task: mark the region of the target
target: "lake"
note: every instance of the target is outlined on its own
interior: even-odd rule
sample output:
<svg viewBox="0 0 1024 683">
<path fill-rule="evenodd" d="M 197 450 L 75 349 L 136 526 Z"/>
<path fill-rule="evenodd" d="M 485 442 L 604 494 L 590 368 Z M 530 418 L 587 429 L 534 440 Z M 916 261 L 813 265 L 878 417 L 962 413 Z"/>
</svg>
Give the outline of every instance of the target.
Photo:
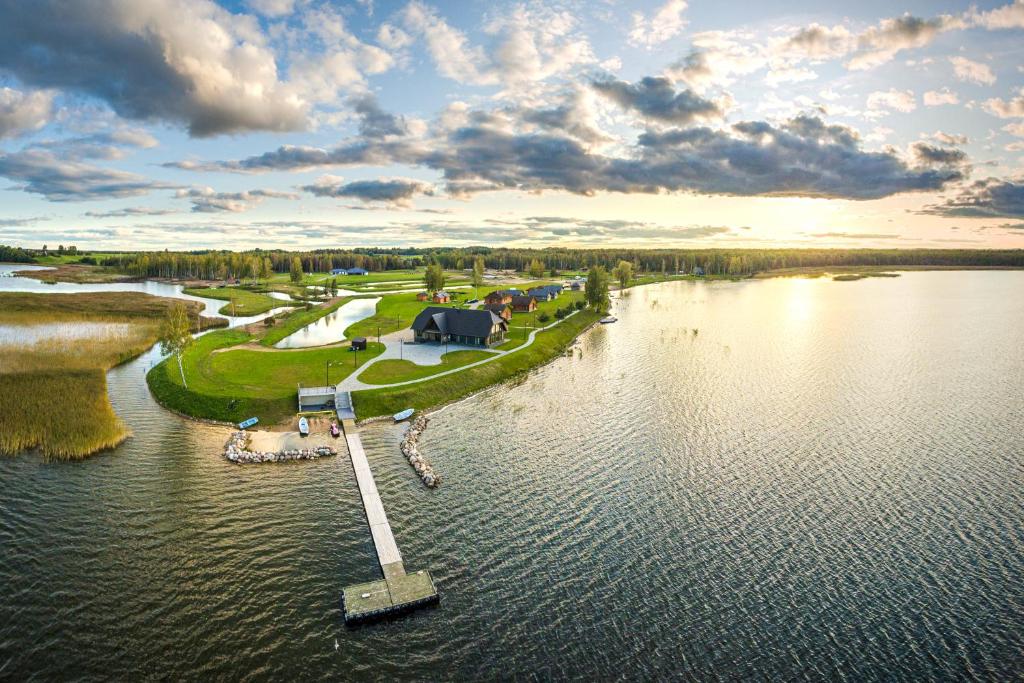
<svg viewBox="0 0 1024 683">
<path fill-rule="evenodd" d="M 241 467 L 222 459 L 225 429 L 184 420 L 155 406 L 142 377 L 156 352 L 109 373 L 111 399 L 135 434 L 119 448 L 82 462 L 48 463 L 30 454 L 0 460 L 0 676 L 6 679 L 334 679 L 657 678 L 789 680 L 1019 679 L 1024 645 L 1024 429 L 1024 272 L 909 272 L 898 278 L 837 282 L 826 279 L 670 283 L 633 289 L 614 304 L 618 323 L 589 330 L 568 355 L 509 383 L 435 413 L 420 445 L 445 482 L 432 492 L 421 485 L 397 449 L 404 425 L 365 428 L 362 438 L 407 569 L 430 569 L 441 594 L 440 605 L 391 621 L 351 629 L 344 627 L 340 599 L 343 586 L 380 576 L 348 458 Z"/>
</svg>

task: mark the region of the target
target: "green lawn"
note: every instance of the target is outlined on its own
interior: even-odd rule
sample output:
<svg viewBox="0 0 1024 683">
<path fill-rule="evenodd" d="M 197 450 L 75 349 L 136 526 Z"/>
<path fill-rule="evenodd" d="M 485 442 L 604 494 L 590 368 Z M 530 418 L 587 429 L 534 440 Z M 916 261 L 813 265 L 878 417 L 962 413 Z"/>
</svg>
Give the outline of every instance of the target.
<svg viewBox="0 0 1024 683">
<path fill-rule="evenodd" d="M 522 373 L 561 354 L 579 333 L 600 318 L 600 314 L 588 309 L 539 334 L 532 345 L 496 360 L 461 372 L 406 386 L 359 391 L 352 394 L 357 416 L 361 419 L 379 415 L 391 414 L 403 409 L 411 407 L 421 410 L 456 400 L 493 384 L 504 381 Z"/>
<path fill-rule="evenodd" d="M 421 302 L 416 299 L 416 290 L 407 293 L 383 295 L 377 305 L 376 312 L 373 316 L 355 323 L 345 330 L 346 339 L 356 336 L 363 336 L 368 338 L 376 338 L 379 329 L 381 335 L 410 327 L 413 320 L 422 309 L 433 304 L 429 302 Z"/>
<path fill-rule="evenodd" d="M 496 355 L 485 351 L 463 350 L 443 354 L 440 365 L 416 365 L 410 361 L 394 359 L 382 360 L 369 367 L 358 379 L 368 384 L 388 384 L 412 380 L 433 375 L 479 361 Z"/>
<path fill-rule="evenodd" d="M 383 351 L 383 346 L 373 343 L 369 344 L 367 351 L 354 354 L 345 347 L 296 351 L 260 351 L 244 349 L 214 353 L 214 351 L 243 343 L 252 339 L 243 331 L 234 329 L 211 333 L 197 339 L 182 358 L 188 385 L 187 390 L 182 384 L 176 359 L 169 358 L 152 369 L 147 376 L 149 387 L 160 402 L 176 411 L 193 416 L 233 422 L 256 416 L 264 423 L 273 424 L 292 416 L 297 411 L 297 385 L 322 386 L 326 379 L 327 363 L 331 362 L 329 379 L 331 383 L 340 382 L 357 367 Z"/>
<path fill-rule="evenodd" d="M 287 306 L 290 302 L 278 300 L 257 292 L 235 286 L 221 288 L 217 287 L 205 288 L 187 288 L 183 290 L 186 294 L 225 301 L 229 302 L 218 311 L 221 315 L 244 316 L 261 314 L 278 307 Z"/>
</svg>

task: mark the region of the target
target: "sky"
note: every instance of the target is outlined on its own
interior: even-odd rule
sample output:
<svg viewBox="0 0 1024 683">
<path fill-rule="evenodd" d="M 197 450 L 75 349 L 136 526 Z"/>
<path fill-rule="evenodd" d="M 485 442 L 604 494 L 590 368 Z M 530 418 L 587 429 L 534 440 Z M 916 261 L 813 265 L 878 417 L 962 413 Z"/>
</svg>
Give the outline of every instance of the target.
<svg viewBox="0 0 1024 683">
<path fill-rule="evenodd" d="M 820 1 L 484 2 L 269 0 L 0 0 L 0 242 L 33 248 L 73 243 L 81 249 L 301 249 L 368 246 L 775 247 L 1024 248 L 1024 2 L 827 2 Z"/>
</svg>

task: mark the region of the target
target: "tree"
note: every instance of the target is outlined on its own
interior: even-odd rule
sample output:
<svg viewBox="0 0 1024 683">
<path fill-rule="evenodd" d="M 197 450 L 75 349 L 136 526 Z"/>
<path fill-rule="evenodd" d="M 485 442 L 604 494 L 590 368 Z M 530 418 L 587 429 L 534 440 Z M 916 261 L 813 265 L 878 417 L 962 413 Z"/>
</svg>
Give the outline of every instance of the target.
<svg viewBox="0 0 1024 683">
<path fill-rule="evenodd" d="M 444 273 L 440 264 L 435 263 L 428 266 L 425 271 L 424 279 L 427 290 L 431 292 L 435 292 L 443 289 L 445 281 Z"/>
<path fill-rule="evenodd" d="M 530 276 L 535 279 L 543 277 L 544 273 L 544 264 L 538 259 L 533 259 L 530 263 L 528 270 Z"/>
<path fill-rule="evenodd" d="M 471 282 L 475 288 L 479 288 L 483 284 L 485 265 L 484 258 L 481 256 L 476 256 L 473 263 L 473 267 L 471 277 Z"/>
<path fill-rule="evenodd" d="M 593 308 L 597 310 L 606 310 L 609 304 L 608 282 L 609 280 L 608 274 L 602 266 L 594 266 L 589 270 L 585 286 L 585 298 L 588 304 Z"/>
<path fill-rule="evenodd" d="M 621 289 L 625 289 L 633 277 L 633 264 L 622 259 L 612 273 L 618 282 Z"/>
<path fill-rule="evenodd" d="M 259 274 L 260 278 L 266 281 L 270 279 L 273 273 L 273 268 L 271 260 L 265 256 L 260 262 L 260 272 Z"/>
<path fill-rule="evenodd" d="M 184 374 L 181 357 L 184 352 L 191 344 L 193 340 L 191 332 L 187 309 L 184 303 L 176 302 L 168 308 L 168 312 L 162 328 L 160 340 L 162 354 L 176 356 L 183 384 L 187 389 L 187 382 Z"/>
<path fill-rule="evenodd" d="M 330 291 L 332 296 L 336 296 L 338 291 L 337 280 L 336 278 L 332 278 L 330 282 Z"/>
<path fill-rule="evenodd" d="M 301 283 L 303 277 L 302 260 L 297 256 L 292 258 L 290 266 L 290 281 L 296 284 Z"/>
</svg>

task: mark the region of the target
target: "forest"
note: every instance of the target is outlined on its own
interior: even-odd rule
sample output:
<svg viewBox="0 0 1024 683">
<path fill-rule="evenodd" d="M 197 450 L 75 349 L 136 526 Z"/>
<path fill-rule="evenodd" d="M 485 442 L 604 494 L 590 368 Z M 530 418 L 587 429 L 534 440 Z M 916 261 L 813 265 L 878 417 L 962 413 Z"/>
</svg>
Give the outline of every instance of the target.
<svg viewBox="0 0 1024 683">
<path fill-rule="evenodd" d="M 569 248 L 527 249 L 469 247 L 432 249 L 346 250 L 338 249 L 297 252 L 255 250 L 244 252 L 145 252 L 108 256 L 100 264 L 137 277 L 193 278 L 209 280 L 268 276 L 269 272 L 288 273 L 294 256 L 299 258 L 304 272 L 326 272 L 333 268 L 362 267 L 372 272 L 401 269 L 436 263 L 449 270 L 469 269 L 476 256 L 482 256 L 488 269 L 526 271 L 534 260 L 540 261 L 548 272 L 580 271 L 598 264 L 611 271 L 620 261 L 632 262 L 636 273 L 691 273 L 699 266 L 706 275 L 749 276 L 768 271 L 791 268 L 858 266 L 1024 267 L 1024 250 L 876 249 L 575 249 Z"/>
</svg>

